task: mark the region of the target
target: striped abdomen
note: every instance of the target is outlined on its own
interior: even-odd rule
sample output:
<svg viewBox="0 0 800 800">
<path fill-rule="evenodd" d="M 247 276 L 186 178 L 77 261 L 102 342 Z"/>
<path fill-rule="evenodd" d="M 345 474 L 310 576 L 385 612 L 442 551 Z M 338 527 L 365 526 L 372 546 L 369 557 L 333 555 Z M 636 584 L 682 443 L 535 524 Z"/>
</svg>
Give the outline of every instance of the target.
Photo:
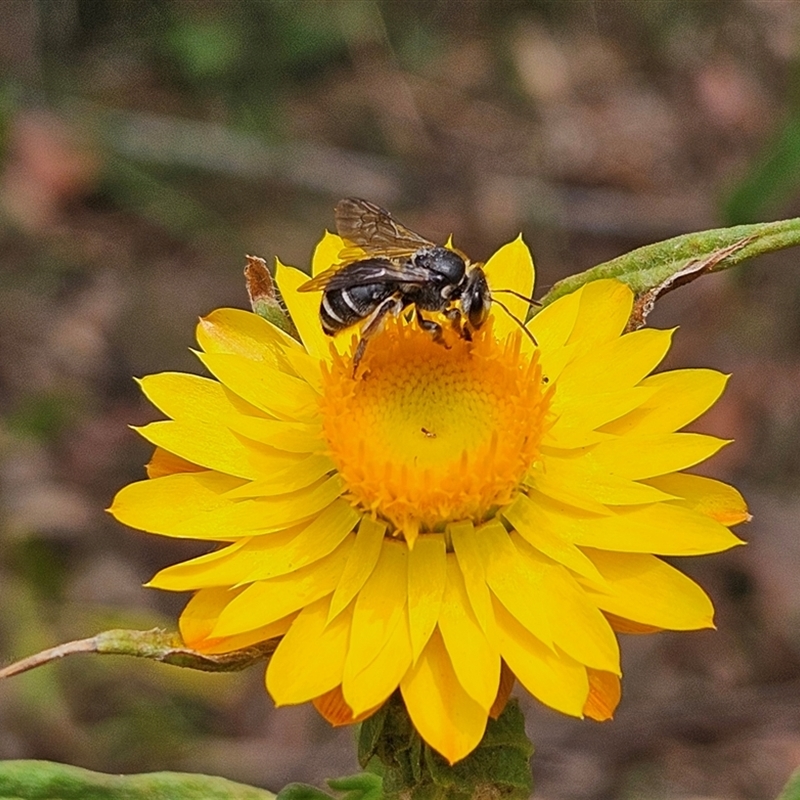
<svg viewBox="0 0 800 800">
<path fill-rule="evenodd" d="M 323 329 L 326 334 L 332 335 L 365 319 L 385 300 L 397 292 L 399 286 L 392 282 L 385 282 L 344 288 L 328 288 L 323 293 L 320 309 L 320 316 Z"/>
</svg>

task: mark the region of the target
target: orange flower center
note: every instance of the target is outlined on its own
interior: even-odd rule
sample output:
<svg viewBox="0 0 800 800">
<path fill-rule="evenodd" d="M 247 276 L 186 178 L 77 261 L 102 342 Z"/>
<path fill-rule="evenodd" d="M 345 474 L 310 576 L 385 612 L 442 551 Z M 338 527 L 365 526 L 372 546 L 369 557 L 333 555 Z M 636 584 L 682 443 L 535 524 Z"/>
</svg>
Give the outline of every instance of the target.
<svg viewBox="0 0 800 800">
<path fill-rule="evenodd" d="M 335 355 L 332 364 L 323 371 L 322 420 L 329 451 L 356 504 L 390 523 L 412 543 L 419 531 L 441 530 L 447 522 L 469 519 L 478 521 L 490 516 L 495 508 L 508 503 L 538 454 L 551 394 L 543 384 L 536 350 L 531 356 L 521 353 L 519 334 L 498 343 L 488 322 L 469 342 L 447 329 L 445 347 L 415 323 L 401 320 L 390 320 L 383 331 L 370 340 L 357 374 L 353 375 L 352 358 Z"/>
</svg>

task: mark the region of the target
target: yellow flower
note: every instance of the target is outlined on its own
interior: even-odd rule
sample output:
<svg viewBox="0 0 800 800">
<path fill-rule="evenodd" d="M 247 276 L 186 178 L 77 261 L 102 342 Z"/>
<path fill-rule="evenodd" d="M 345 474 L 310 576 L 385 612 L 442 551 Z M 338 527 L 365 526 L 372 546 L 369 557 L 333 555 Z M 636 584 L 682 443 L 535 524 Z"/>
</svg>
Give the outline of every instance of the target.
<svg viewBox="0 0 800 800">
<path fill-rule="evenodd" d="M 146 480 L 120 490 L 111 510 L 120 522 L 152 533 L 219 543 L 217 550 L 158 572 L 149 586 L 195 593 L 180 620 L 187 645 L 213 654 L 281 636 L 267 670 L 266 687 L 278 705 L 311 702 L 335 725 L 364 719 L 399 688 L 413 722 L 424 740 L 453 763 L 477 747 L 489 717 L 500 713 L 515 679 L 540 701 L 566 714 L 607 720 L 619 701 L 620 656 L 615 633 L 712 627 L 713 605 L 698 586 L 660 558 L 718 552 L 741 543 L 727 528 L 748 518 L 744 501 L 735 489 L 720 482 L 682 472 L 714 454 L 726 442 L 708 435 L 675 432 L 702 414 L 721 394 L 727 377 L 709 369 L 675 370 L 649 376 L 668 351 L 673 331 L 647 329 L 623 334 L 632 306 L 632 292 L 619 281 L 598 280 L 544 308 L 528 325 L 537 348 L 506 313 L 495 313 L 470 343 L 450 333 L 445 348 L 407 319 L 393 320 L 370 342 L 356 376 L 352 369 L 353 328 L 331 340 L 320 330 L 318 294 L 297 293 L 306 275 L 279 263 L 276 279 L 302 339 L 299 343 L 251 312 L 216 310 L 198 324 L 199 358 L 215 379 L 172 372 L 143 378 L 143 392 L 169 419 L 139 429 L 157 447 Z M 531 295 L 534 265 L 520 237 L 497 252 L 485 266 L 490 285 Z M 327 233 L 314 254 L 314 275 L 336 263 L 343 240 Z M 514 296 L 507 304 L 522 319 L 528 307 Z"/>
</svg>

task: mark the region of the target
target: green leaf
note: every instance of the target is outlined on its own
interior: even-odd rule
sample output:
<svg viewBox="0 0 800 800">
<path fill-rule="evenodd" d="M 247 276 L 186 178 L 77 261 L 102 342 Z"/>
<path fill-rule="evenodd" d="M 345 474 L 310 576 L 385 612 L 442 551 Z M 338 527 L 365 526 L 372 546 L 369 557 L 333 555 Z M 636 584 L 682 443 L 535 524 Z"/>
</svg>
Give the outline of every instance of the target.
<svg viewBox="0 0 800 800">
<path fill-rule="evenodd" d="M 328 785 L 336 792 L 344 793 L 343 800 L 380 800 L 383 796 L 383 779 L 378 775 L 367 772 L 328 780 Z"/>
<path fill-rule="evenodd" d="M 800 245 L 800 217 L 788 220 L 723 228 L 688 234 L 642 247 L 556 283 L 540 301 L 544 306 L 592 281 L 604 278 L 615 278 L 629 285 L 637 296 L 638 323 L 642 323 L 656 299 L 665 293 L 706 274 L 723 270 L 761 254 Z"/>
<path fill-rule="evenodd" d="M 282 789 L 278 794 L 276 800 L 332 800 L 331 795 L 316 787 L 307 784 L 299 783 L 290 783 Z"/>
<path fill-rule="evenodd" d="M 131 775 L 109 775 L 71 766 L 36 760 L 0 761 L 0 799 L 5 800 L 275 800 L 275 795 L 265 790 L 237 783 L 218 777 L 183 773 L 165 772 Z"/>
<path fill-rule="evenodd" d="M 778 800 L 800 800 L 800 770 L 796 770 L 793 774 L 777 799 Z"/>
</svg>

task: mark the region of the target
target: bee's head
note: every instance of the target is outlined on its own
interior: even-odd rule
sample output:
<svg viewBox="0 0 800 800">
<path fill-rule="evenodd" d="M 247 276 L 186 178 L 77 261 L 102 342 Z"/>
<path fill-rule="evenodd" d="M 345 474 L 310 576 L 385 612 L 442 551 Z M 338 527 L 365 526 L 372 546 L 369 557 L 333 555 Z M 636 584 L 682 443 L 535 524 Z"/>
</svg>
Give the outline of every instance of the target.
<svg viewBox="0 0 800 800">
<path fill-rule="evenodd" d="M 492 299 L 485 273 L 481 267 L 475 266 L 467 273 L 466 285 L 460 296 L 460 302 L 463 314 L 467 317 L 469 323 L 475 330 L 485 323 L 490 311 Z"/>
<path fill-rule="evenodd" d="M 455 252 L 444 247 L 433 247 L 420 250 L 414 254 L 412 260 L 415 266 L 427 270 L 431 273 L 431 279 L 457 285 L 463 280 L 466 270 L 466 266 L 463 258 Z"/>
</svg>

